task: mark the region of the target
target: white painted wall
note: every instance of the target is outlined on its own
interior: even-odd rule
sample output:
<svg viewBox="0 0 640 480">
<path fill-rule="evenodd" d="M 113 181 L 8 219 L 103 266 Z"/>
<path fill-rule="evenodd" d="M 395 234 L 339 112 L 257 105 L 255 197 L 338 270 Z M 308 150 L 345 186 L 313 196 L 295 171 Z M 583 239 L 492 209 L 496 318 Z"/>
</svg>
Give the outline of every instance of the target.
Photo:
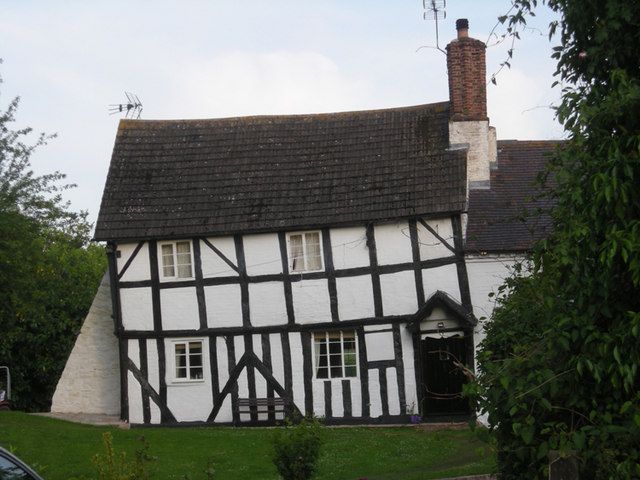
<svg viewBox="0 0 640 480">
<path fill-rule="evenodd" d="M 242 326 L 241 292 L 240 285 L 236 284 L 230 284 L 232 285 L 204 286 L 204 292 L 207 315 L 207 324 L 209 328 L 226 327 L 237 327 Z"/>
<path fill-rule="evenodd" d="M 179 330 L 198 329 L 200 325 L 199 320 L 199 314 L 195 287 L 186 287 L 182 288 L 160 289 L 160 300 L 162 315 L 162 327 L 166 330 Z"/>
<path fill-rule="evenodd" d="M 92 413 L 114 415 L 120 415 L 120 382 L 118 345 L 114 330 L 114 323 L 111 317 L 112 309 L 108 274 L 105 274 L 83 324 L 56 388 L 52 401 L 51 411 L 62 413 Z"/>
<path fill-rule="evenodd" d="M 484 181 L 489 181 L 490 175 L 490 155 L 489 151 L 490 145 L 489 121 L 461 121 L 449 122 L 449 139 L 451 145 L 468 143 L 469 145 L 467 160 L 467 177 L 469 182 Z"/>
<path fill-rule="evenodd" d="M 436 291 L 440 290 L 446 293 L 458 302 L 461 302 L 461 298 L 457 274 L 457 268 L 455 264 L 450 264 L 434 268 L 426 269 L 422 270 L 423 282 L 423 286 L 425 293 L 425 300 L 428 300 Z"/>
<path fill-rule="evenodd" d="M 312 323 L 331 322 L 331 317 L 330 300 L 328 286 L 328 281 L 324 279 L 316 280 L 304 280 L 297 282 L 292 282 L 292 294 L 296 323 L 308 324 Z"/>
<path fill-rule="evenodd" d="M 304 380 L 302 345 L 300 333 L 290 333 L 289 337 L 291 352 L 293 400 L 295 404 L 302 413 L 305 414 L 305 403 Z"/>
<path fill-rule="evenodd" d="M 286 324 L 288 320 L 287 317 L 284 289 L 282 282 L 269 282 L 265 283 L 253 283 L 249 284 L 249 300 L 251 324 L 254 326 L 265 326 Z"/>
<path fill-rule="evenodd" d="M 202 270 L 204 278 L 234 276 L 238 275 L 224 260 L 207 245 L 202 241 L 200 242 L 201 254 Z M 229 236 L 225 237 L 210 237 L 206 239 L 222 253 L 230 261 L 237 266 L 237 262 L 235 250 L 235 245 L 233 237 Z"/>
<path fill-rule="evenodd" d="M 150 277 L 150 273 L 149 254 L 148 243 L 145 242 L 138 253 L 133 259 L 130 265 L 120 280 L 123 281 L 137 281 L 148 280 Z M 138 243 L 126 243 L 118 245 L 118 249 L 120 252 L 120 258 L 116 258 L 118 273 L 122 272 L 124 266 L 131 257 Z"/>
<path fill-rule="evenodd" d="M 361 275 L 363 276 L 336 278 L 339 318 L 343 320 L 374 317 L 374 307 L 371 275 Z"/>
<path fill-rule="evenodd" d="M 416 312 L 418 308 L 415 281 L 415 276 L 413 271 L 404 271 L 400 272 L 380 275 L 380 280 L 382 296 L 383 310 L 384 316 L 412 314 Z"/>
<path fill-rule="evenodd" d="M 245 260 L 247 267 L 247 274 L 251 276 L 255 275 L 272 274 L 282 273 L 282 265 L 280 251 L 279 240 L 277 234 L 271 233 L 267 234 L 247 235 L 243 236 Z"/>
<path fill-rule="evenodd" d="M 421 260 L 426 260 L 451 256 L 455 254 L 448 248 L 435 236 L 419 222 L 417 222 L 417 230 L 420 256 Z M 452 247 L 454 247 L 452 224 L 450 218 L 444 218 L 440 219 L 430 219 L 425 221 L 430 227 Z"/>
<path fill-rule="evenodd" d="M 376 244 L 377 259 L 379 265 L 386 265 L 412 262 L 413 260 L 410 236 L 408 221 L 394 223 L 378 224 L 374 226 L 374 232 Z"/>
<path fill-rule="evenodd" d="M 334 265 L 335 269 L 343 269 L 369 266 L 369 252 L 366 243 L 366 227 L 350 227 L 348 228 L 334 228 L 330 229 L 330 236 L 332 248 Z"/>
<path fill-rule="evenodd" d="M 368 361 L 385 360 L 394 360 L 393 336 L 392 332 L 365 332 L 365 340 L 367 351 L 367 357 Z"/>
<path fill-rule="evenodd" d="M 120 297 L 123 327 L 127 330 L 153 330 L 154 326 L 153 318 L 152 297 L 152 292 L 150 287 L 139 287 L 135 288 L 120 289 Z"/>
</svg>

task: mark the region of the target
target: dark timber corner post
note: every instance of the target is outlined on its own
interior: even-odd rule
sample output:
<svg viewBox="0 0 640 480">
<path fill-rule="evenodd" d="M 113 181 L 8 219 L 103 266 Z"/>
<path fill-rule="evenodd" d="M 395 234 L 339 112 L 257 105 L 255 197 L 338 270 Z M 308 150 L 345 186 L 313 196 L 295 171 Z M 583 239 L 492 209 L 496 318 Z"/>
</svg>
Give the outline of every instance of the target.
<svg viewBox="0 0 640 480">
<path fill-rule="evenodd" d="M 112 241 L 107 242 L 106 252 L 108 259 L 109 280 L 112 306 L 112 317 L 114 321 L 114 333 L 118 339 L 119 353 L 120 383 L 120 402 L 121 406 L 120 415 L 121 420 L 128 422 L 129 418 L 128 411 L 128 394 L 127 371 L 128 358 L 127 339 L 123 338 L 123 329 L 120 300 L 118 284 L 117 257 L 117 244 Z"/>
</svg>

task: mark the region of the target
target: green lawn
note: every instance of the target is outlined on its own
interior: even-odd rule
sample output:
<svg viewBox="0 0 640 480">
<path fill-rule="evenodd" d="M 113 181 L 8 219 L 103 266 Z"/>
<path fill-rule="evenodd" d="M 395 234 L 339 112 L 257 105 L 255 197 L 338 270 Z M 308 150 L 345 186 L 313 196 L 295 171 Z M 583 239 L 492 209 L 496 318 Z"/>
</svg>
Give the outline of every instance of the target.
<svg viewBox="0 0 640 480">
<path fill-rule="evenodd" d="M 129 457 L 139 446 L 138 437 L 144 435 L 150 445 L 150 453 L 159 459 L 152 465 L 156 479 L 180 479 L 186 474 L 193 480 L 206 478 L 203 473 L 209 458 L 213 461 L 217 479 L 223 480 L 278 479 L 277 473 L 270 460 L 272 430 L 263 428 L 138 428 L 129 430 L 81 425 L 17 412 L 0 412 L 0 445 L 11 449 L 27 463 L 37 465 L 46 480 L 67 480 L 71 478 L 94 478 L 95 474 L 90 460 L 93 455 L 102 451 L 101 434 L 106 431 L 112 431 L 114 448 L 126 450 Z M 486 446 L 473 432 L 466 430 L 446 430 L 427 432 L 417 428 L 400 427 L 396 428 L 325 428 L 326 439 L 316 478 L 329 480 L 366 478 L 370 480 L 431 479 L 450 476 L 488 473 L 492 469 L 493 459 Z"/>
</svg>

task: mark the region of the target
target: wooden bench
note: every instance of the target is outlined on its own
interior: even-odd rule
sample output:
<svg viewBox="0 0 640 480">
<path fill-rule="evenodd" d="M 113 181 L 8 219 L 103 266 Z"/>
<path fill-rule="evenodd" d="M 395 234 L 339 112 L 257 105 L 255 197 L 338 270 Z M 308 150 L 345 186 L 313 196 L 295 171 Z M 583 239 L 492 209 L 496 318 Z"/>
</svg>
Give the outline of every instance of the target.
<svg viewBox="0 0 640 480">
<path fill-rule="evenodd" d="M 274 398 L 238 398 L 238 411 L 240 415 L 246 415 L 254 412 L 257 414 L 269 414 L 270 419 L 283 419 L 287 411 L 287 403 L 285 399 L 278 397 Z"/>
</svg>

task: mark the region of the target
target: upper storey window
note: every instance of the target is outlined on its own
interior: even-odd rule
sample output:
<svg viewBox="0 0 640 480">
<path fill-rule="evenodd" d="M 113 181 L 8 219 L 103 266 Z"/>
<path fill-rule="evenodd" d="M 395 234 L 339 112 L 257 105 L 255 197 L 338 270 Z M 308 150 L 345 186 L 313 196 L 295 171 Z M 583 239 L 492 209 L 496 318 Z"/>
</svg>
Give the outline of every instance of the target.
<svg viewBox="0 0 640 480">
<path fill-rule="evenodd" d="M 289 259 L 289 264 L 290 272 L 306 272 L 319 271 L 323 270 L 322 252 L 320 232 L 315 231 L 313 232 L 304 232 L 288 234 Z"/>
<path fill-rule="evenodd" d="M 165 243 L 161 244 L 162 270 L 162 277 L 168 279 L 172 278 L 183 279 L 193 278 L 193 266 L 191 248 L 191 241 L 177 241 L 175 242 Z"/>
</svg>

